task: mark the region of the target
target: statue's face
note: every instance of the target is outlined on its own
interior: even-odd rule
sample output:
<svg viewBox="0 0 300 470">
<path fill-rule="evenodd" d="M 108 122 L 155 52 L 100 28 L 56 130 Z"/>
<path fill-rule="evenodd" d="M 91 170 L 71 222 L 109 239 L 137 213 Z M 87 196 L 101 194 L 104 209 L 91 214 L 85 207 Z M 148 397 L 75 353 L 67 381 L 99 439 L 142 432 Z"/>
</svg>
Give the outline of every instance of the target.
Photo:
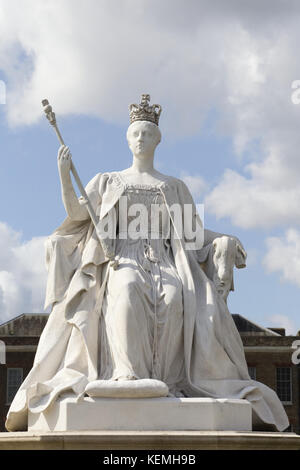
<svg viewBox="0 0 300 470">
<path fill-rule="evenodd" d="M 127 138 L 129 147 L 134 155 L 148 155 L 153 154 L 156 147 L 160 141 L 161 135 L 158 126 L 150 122 L 146 121 L 137 121 L 129 126 L 127 133 Z"/>
</svg>

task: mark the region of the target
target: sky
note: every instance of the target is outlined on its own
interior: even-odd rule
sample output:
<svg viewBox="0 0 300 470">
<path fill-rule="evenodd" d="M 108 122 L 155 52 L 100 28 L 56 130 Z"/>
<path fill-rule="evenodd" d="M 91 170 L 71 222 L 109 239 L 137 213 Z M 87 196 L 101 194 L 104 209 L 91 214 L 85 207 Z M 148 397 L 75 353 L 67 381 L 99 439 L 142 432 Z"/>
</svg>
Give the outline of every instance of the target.
<svg viewBox="0 0 300 470">
<path fill-rule="evenodd" d="M 131 166 L 131 155 L 126 142 L 126 132 L 129 122 L 128 105 L 139 101 L 141 93 L 150 93 L 152 102 L 162 105 L 160 124 L 162 140 L 155 155 L 155 167 L 163 173 L 183 179 L 191 190 L 196 203 L 204 203 L 206 228 L 239 237 L 248 253 L 247 267 L 234 273 L 235 290 L 228 298 L 229 309 L 265 327 L 285 327 L 288 334 L 296 334 L 300 327 L 300 94 L 297 82 L 300 78 L 299 40 L 300 2 L 291 0 L 226 0 L 36 0 L 0 0 L 0 246 L 0 324 L 22 313 L 43 312 L 46 277 L 44 242 L 66 215 L 61 199 L 56 160 L 59 143 L 44 115 L 40 101 L 47 97 L 54 108 L 65 141 L 70 147 L 75 165 L 84 185 L 98 172 L 121 170 Z"/>
</svg>

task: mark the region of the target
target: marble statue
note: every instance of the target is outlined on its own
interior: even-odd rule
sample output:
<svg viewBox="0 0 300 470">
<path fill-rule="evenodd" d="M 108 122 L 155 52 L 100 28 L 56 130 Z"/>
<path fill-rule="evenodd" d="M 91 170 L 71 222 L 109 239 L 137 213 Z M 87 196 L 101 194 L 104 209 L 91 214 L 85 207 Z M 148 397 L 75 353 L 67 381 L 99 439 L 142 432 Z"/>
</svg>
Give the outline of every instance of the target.
<svg viewBox="0 0 300 470">
<path fill-rule="evenodd" d="M 80 400 L 87 395 L 94 397 L 188 397 L 243 398 L 251 402 L 254 423 L 282 431 L 289 425 L 285 411 L 275 392 L 266 386 L 250 378 L 241 339 L 226 304 L 227 295 L 233 288 L 233 268 L 245 267 L 246 253 L 242 244 L 236 237 L 203 229 L 195 204 L 188 188 L 182 180 L 161 173 L 154 168 L 154 152 L 162 137 L 158 124 L 161 106 L 149 104 L 150 95 L 143 95 L 141 103 L 130 107 L 130 123 L 127 133 L 127 140 L 133 155 L 132 165 L 125 170 L 99 173 L 86 185 L 86 193 L 98 219 L 98 225 L 94 226 L 87 210 L 85 198 L 77 198 L 70 176 L 71 156 L 69 148 L 63 145 L 58 151 L 58 164 L 63 201 L 67 214 L 65 221 L 47 240 L 47 254 L 48 278 L 45 306 L 51 306 L 51 314 L 40 339 L 33 367 L 17 393 L 8 413 L 6 426 L 9 431 L 27 429 L 28 409 L 32 414 L 46 411 L 62 394 L 71 393 Z M 183 215 L 174 217 L 173 204 L 184 212 L 186 206 L 190 207 L 190 218 L 194 225 L 194 244 L 187 228 L 188 223 Z M 137 208 L 146 208 L 146 219 L 140 217 L 137 224 Z M 159 217 L 151 215 L 153 206 L 160 208 Z"/>
</svg>

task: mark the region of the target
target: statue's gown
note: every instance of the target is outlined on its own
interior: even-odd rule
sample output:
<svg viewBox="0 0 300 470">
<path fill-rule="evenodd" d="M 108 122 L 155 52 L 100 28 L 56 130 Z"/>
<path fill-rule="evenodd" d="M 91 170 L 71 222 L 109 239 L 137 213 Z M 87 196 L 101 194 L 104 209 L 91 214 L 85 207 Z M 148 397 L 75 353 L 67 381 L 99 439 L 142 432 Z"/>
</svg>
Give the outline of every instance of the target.
<svg viewBox="0 0 300 470">
<path fill-rule="evenodd" d="M 169 217 L 160 190 L 153 185 L 127 185 L 123 196 L 127 197 L 127 208 L 129 214 L 125 229 L 118 224 L 115 254 L 119 257 L 119 268 L 114 270 L 110 268 L 102 308 L 102 314 L 100 322 L 100 366 L 99 375 L 101 379 L 118 379 L 119 377 L 156 378 L 165 382 L 174 393 L 177 386 L 184 379 L 183 316 L 182 283 L 177 272 L 170 243 Z M 141 233 L 142 217 L 140 227 L 136 223 L 138 214 L 135 213 L 136 204 L 142 204 L 147 210 L 147 218 L 143 233 Z M 157 218 L 151 208 L 156 204 L 161 206 L 161 217 Z M 119 203 L 116 208 L 119 214 Z M 140 232 L 139 239 L 135 236 Z"/>
<path fill-rule="evenodd" d="M 49 238 L 47 246 L 48 280 L 45 305 L 52 305 L 52 311 L 40 339 L 33 367 L 14 398 L 7 417 L 6 426 L 10 431 L 26 429 L 28 408 L 33 414 L 47 410 L 60 394 L 72 392 L 81 400 L 87 383 L 98 379 L 113 380 L 121 377 L 158 378 L 167 384 L 172 394 L 180 393 L 188 397 L 241 398 L 248 399 L 252 406 L 254 423 L 283 431 L 289 424 L 285 411 L 275 392 L 263 384 L 250 379 L 245 359 L 242 341 L 224 301 L 217 292 L 213 283 L 208 279 L 201 266 L 208 252 L 209 246 L 188 251 L 186 240 L 177 238 L 178 225 L 170 210 L 173 203 L 192 206 L 195 221 L 197 217 L 194 202 L 187 187 L 181 180 L 167 176 L 159 185 L 128 185 L 118 172 L 97 174 L 87 186 L 86 190 L 99 218 L 97 234 L 90 220 L 75 222 L 68 218 Z M 130 214 L 130 206 L 140 202 L 148 208 L 156 202 L 168 217 L 161 217 L 161 223 L 155 225 L 156 238 L 147 230 L 136 240 L 132 239 L 130 231 L 137 214 Z M 127 218 L 121 222 L 120 202 L 127 201 Z M 115 255 L 119 262 L 116 270 L 109 263 L 109 255 Z M 107 227 L 112 228 L 111 235 L 107 237 Z"/>
</svg>

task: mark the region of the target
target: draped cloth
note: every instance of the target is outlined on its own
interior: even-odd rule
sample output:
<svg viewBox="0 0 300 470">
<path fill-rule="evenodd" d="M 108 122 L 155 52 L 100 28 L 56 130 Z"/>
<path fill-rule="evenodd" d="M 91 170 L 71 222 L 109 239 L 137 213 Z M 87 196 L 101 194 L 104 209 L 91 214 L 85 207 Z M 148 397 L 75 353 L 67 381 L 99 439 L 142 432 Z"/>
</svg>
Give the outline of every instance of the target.
<svg viewBox="0 0 300 470">
<path fill-rule="evenodd" d="M 18 391 L 9 409 L 6 426 L 9 431 L 26 430 L 28 411 L 39 413 L 47 410 L 60 394 L 72 392 L 81 400 L 87 383 L 99 379 L 115 380 L 120 377 L 157 378 L 167 383 L 172 394 L 179 392 L 188 397 L 234 398 L 245 399 L 251 402 L 255 426 L 283 431 L 289 424 L 285 411 L 275 392 L 263 384 L 250 379 L 240 336 L 225 303 L 202 269 L 203 253 L 207 252 L 207 246 L 202 247 L 203 238 L 191 249 L 185 234 L 178 236 L 178 221 L 171 210 L 173 203 L 192 206 L 192 215 L 200 234 L 202 228 L 193 199 L 185 183 L 177 178 L 166 176 L 163 182 L 152 187 L 136 187 L 139 197 L 149 204 L 154 193 L 169 216 L 169 230 L 162 227 L 159 238 L 150 242 L 146 235 L 132 244 L 120 238 L 119 198 L 124 194 L 130 202 L 129 187 L 118 172 L 107 172 L 96 176 L 87 184 L 86 191 L 99 219 L 96 230 L 90 220 L 74 221 L 67 217 L 61 226 L 48 238 L 46 250 L 48 277 L 45 306 L 51 306 L 51 314 L 41 335 L 32 369 Z M 114 271 L 109 260 L 115 254 L 120 263 Z M 107 237 L 107 226 L 111 232 Z"/>
</svg>

